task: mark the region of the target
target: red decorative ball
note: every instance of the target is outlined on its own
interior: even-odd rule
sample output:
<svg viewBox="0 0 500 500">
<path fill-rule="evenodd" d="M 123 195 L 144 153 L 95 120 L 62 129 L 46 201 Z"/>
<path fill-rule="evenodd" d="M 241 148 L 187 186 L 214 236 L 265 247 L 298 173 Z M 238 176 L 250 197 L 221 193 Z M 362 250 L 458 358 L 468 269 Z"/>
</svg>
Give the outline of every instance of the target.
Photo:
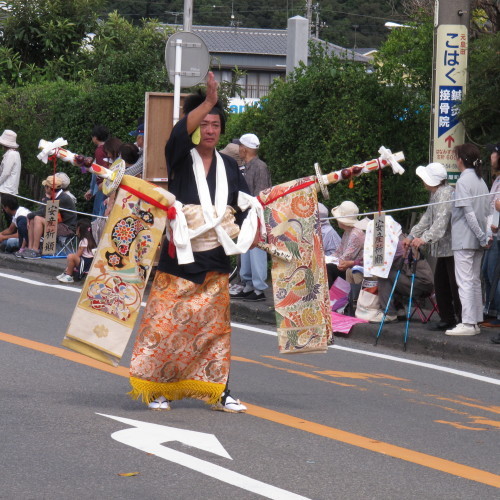
<svg viewBox="0 0 500 500">
<path fill-rule="evenodd" d="M 85 157 L 84 162 L 84 166 L 88 168 L 90 168 L 92 166 L 93 162 L 93 158 L 91 157 Z"/>
<path fill-rule="evenodd" d="M 358 166 L 353 166 L 352 169 L 352 174 L 354 175 L 358 175 L 362 172 L 363 168 L 364 167 Z"/>
<path fill-rule="evenodd" d="M 74 158 L 74 164 L 77 166 L 83 166 L 85 158 L 81 155 L 75 155 Z"/>
<path fill-rule="evenodd" d="M 343 179 L 347 179 L 351 177 L 352 175 L 352 171 L 350 169 L 346 168 L 341 171 L 341 174 Z"/>
</svg>

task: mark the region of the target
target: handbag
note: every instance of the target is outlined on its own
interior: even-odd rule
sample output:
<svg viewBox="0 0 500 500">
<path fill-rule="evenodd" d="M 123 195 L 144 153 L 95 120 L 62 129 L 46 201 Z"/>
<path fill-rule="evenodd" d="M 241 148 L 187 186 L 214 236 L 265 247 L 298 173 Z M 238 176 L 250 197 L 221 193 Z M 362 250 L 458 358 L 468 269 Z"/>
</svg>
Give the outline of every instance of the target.
<svg viewBox="0 0 500 500">
<path fill-rule="evenodd" d="M 374 319 L 377 313 L 380 309 L 380 303 L 378 295 L 378 284 L 377 280 L 364 278 L 361 287 L 356 306 L 355 317 L 367 320 Z"/>
</svg>

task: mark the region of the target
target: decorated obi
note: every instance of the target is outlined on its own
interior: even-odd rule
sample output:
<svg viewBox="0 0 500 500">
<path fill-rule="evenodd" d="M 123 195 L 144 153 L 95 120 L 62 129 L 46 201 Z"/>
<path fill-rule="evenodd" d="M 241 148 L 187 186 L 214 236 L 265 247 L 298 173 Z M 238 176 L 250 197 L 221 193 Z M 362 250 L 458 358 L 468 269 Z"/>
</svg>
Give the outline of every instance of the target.
<svg viewBox="0 0 500 500">
<path fill-rule="evenodd" d="M 199 252 L 211 250 L 221 245 L 215 229 L 209 229 L 209 230 L 191 239 L 191 245 L 193 252 Z M 189 229 L 194 231 L 205 224 L 205 221 L 201 205 L 188 204 L 183 206 L 182 210 L 186 219 L 187 225 Z M 235 220 L 235 210 L 231 207 L 227 205 L 225 213 L 220 224 L 225 232 L 228 234 L 231 239 L 235 239 L 239 234 L 240 229 Z M 214 205 L 212 211 L 213 217 L 216 218 L 216 210 Z"/>
</svg>

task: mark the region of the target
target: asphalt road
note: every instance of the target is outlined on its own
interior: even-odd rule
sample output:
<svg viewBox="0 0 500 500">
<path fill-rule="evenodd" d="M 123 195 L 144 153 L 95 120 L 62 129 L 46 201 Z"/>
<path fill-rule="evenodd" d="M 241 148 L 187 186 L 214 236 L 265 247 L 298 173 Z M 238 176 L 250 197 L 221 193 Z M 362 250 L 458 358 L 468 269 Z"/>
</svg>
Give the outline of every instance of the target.
<svg viewBox="0 0 500 500">
<path fill-rule="evenodd" d="M 342 338 L 327 354 L 278 356 L 276 339 L 271 328 L 236 324 L 233 331 L 232 393 L 248 404 L 248 414 L 215 413 L 199 401 L 175 401 L 171 412 L 152 412 L 126 395 L 129 390 L 126 367 L 130 358 L 130 344 L 119 368 L 87 364 L 87 359 L 59 346 L 78 296 L 76 286 L 63 286 L 41 274 L 0 271 L 0 499 L 159 499 L 254 499 L 258 498 L 365 499 L 491 499 L 500 497 L 500 371 L 419 356 L 399 357 L 379 346 L 374 351 Z"/>
</svg>

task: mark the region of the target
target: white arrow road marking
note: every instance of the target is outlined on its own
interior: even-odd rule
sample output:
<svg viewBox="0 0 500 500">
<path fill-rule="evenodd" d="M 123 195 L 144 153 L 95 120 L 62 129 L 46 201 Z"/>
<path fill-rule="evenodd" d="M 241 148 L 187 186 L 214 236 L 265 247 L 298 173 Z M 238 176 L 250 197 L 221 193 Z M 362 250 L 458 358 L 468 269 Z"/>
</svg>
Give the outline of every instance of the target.
<svg viewBox="0 0 500 500">
<path fill-rule="evenodd" d="M 183 466 L 224 482 L 267 498 L 278 500 L 309 500 L 307 498 L 253 479 L 230 470 L 181 452 L 174 450 L 162 445 L 162 443 L 176 441 L 192 447 L 201 449 L 229 459 L 232 459 L 219 441 L 214 435 L 155 424 L 119 417 L 97 413 L 97 414 L 135 427 L 114 432 L 111 437 L 117 441 Z"/>
</svg>

